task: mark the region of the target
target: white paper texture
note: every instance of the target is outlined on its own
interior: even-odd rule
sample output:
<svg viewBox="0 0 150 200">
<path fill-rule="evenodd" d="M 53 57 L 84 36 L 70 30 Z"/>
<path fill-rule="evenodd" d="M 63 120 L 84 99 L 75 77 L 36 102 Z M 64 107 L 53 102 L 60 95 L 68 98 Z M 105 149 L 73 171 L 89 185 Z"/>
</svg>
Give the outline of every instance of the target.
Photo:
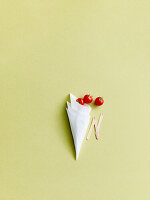
<svg viewBox="0 0 150 200">
<path fill-rule="evenodd" d="M 82 105 L 77 102 L 76 101 L 77 97 L 73 96 L 75 95 L 70 94 L 70 97 L 71 103 L 67 102 L 67 106 L 69 106 L 66 108 L 69 120 L 72 133 L 72 134 L 74 141 L 75 148 L 76 152 L 76 161 L 78 158 L 79 154 L 83 141 L 85 137 L 86 133 L 89 123 L 90 119 L 90 115 L 91 107 L 86 104 Z"/>
</svg>

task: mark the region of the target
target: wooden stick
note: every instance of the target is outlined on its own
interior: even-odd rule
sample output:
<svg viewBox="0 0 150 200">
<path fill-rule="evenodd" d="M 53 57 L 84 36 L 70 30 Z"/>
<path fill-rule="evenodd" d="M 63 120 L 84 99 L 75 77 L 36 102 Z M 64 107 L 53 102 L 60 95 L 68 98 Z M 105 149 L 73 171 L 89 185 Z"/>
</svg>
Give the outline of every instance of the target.
<svg viewBox="0 0 150 200">
<path fill-rule="evenodd" d="M 89 131 L 86 139 L 89 140 L 90 139 L 93 127 L 95 127 L 95 136 L 98 141 L 99 137 L 99 133 L 100 125 L 102 121 L 103 117 L 102 113 L 99 118 L 98 126 L 97 123 L 96 119 L 94 116 L 93 118 L 90 129 Z"/>
<path fill-rule="evenodd" d="M 90 136 L 91 136 L 92 130 L 94 126 L 95 122 L 95 117 L 93 117 L 92 123 L 89 131 L 86 139 L 89 140 Z"/>
<path fill-rule="evenodd" d="M 102 121 L 103 117 L 102 113 L 100 116 L 98 126 L 97 123 L 95 125 L 96 133 L 95 136 L 96 134 L 96 139 L 99 139 L 99 133 L 100 125 Z"/>
</svg>

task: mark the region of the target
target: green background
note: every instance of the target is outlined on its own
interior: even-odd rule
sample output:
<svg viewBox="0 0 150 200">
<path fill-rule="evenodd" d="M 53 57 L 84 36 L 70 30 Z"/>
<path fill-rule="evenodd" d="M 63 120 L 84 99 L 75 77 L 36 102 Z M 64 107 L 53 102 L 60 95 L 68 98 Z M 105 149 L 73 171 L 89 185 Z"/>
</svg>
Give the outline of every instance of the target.
<svg viewBox="0 0 150 200">
<path fill-rule="evenodd" d="M 50 199 L 75 200 L 79 199 L 84 200 L 150 200 L 149 190 L 150 180 L 150 139 L 149 124 L 150 108 L 149 104 L 150 98 L 150 1 L 146 0 L 141 1 L 137 0 L 108 0 L 102 1 L 78 0 L 74 1 L 64 0 L 10 0 L 0 1 L 0 200 L 46 200 Z M 100 140 L 96 140 L 93 133 L 89 141 L 84 140 L 78 161 L 75 160 L 75 153 L 69 125 L 65 108 L 70 92 L 79 97 L 90 92 L 94 97 L 103 96 L 105 101 L 104 106 L 97 108 L 93 106 L 91 116 L 103 113 L 104 117 L 100 130 Z"/>
</svg>

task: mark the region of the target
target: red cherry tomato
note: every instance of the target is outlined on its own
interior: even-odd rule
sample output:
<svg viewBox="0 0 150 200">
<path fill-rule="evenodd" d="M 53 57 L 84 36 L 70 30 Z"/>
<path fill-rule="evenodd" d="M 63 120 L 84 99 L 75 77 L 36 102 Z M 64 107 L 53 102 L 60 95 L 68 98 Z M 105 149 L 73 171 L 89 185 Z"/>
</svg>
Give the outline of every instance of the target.
<svg viewBox="0 0 150 200">
<path fill-rule="evenodd" d="M 92 102 L 93 100 L 92 96 L 91 96 L 87 94 L 87 95 L 84 96 L 84 102 L 88 104 Z"/>
<path fill-rule="evenodd" d="M 84 105 L 84 100 L 81 98 L 79 98 L 76 100 L 79 104 Z"/>
<path fill-rule="evenodd" d="M 98 97 L 95 99 L 95 103 L 98 107 L 99 106 L 103 105 L 104 101 L 102 97 Z"/>
</svg>

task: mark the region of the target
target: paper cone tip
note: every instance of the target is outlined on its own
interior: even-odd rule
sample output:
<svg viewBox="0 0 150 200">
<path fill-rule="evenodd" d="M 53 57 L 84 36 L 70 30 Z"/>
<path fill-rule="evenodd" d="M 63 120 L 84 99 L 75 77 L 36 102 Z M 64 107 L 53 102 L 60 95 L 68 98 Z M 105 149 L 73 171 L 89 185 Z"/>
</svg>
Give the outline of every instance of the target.
<svg viewBox="0 0 150 200">
<path fill-rule="evenodd" d="M 80 150 L 76 145 L 76 159 L 77 161 L 79 154 Z"/>
<path fill-rule="evenodd" d="M 78 160 L 78 156 L 80 155 L 76 155 L 76 160 Z"/>
</svg>

